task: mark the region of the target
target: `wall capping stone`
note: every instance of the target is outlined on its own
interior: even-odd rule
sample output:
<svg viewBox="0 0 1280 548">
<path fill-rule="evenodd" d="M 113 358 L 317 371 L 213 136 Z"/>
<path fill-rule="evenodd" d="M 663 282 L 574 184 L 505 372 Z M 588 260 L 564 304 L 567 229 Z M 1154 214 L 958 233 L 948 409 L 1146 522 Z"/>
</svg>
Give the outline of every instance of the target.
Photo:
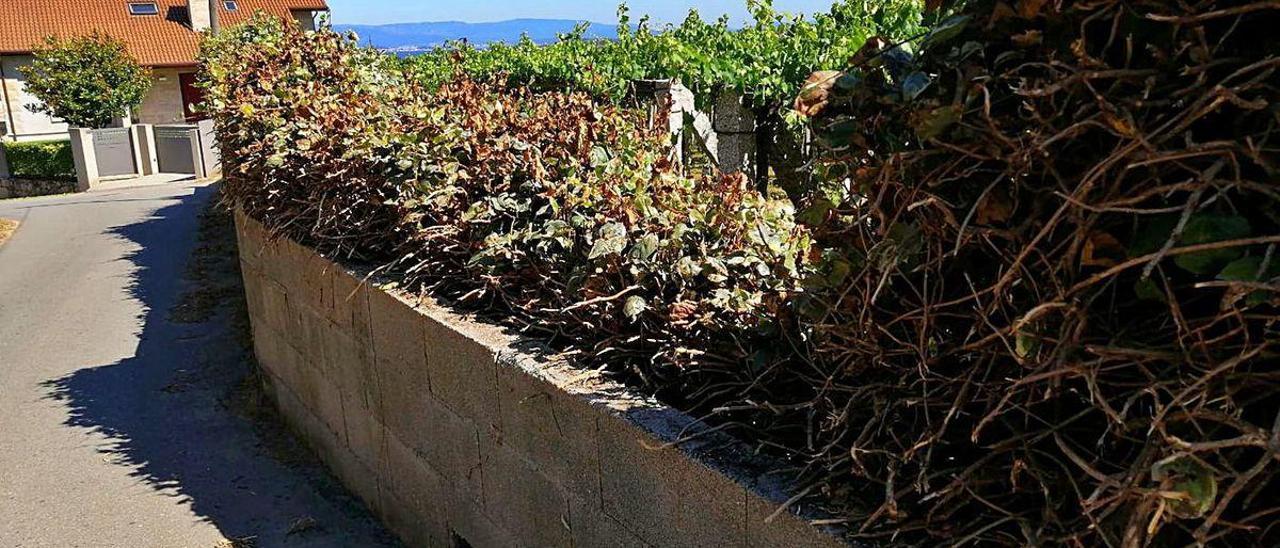
<svg viewBox="0 0 1280 548">
<path fill-rule="evenodd" d="M 461 539 L 471 546 L 847 546 L 835 530 L 809 524 L 823 516 L 801 504 L 765 522 L 796 490 L 772 465 L 729 436 L 715 431 L 678 444 L 674 443 L 707 427 L 692 417 L 622 385 L 559 360 L 537 341 L 513 335 L 500 326 L 479 322 L 428 299 L 409 298 L 359 270 L 340 265 L 289 239 L 272 237 L 257 221 L 237 212 L 236 225 L 255 350 L 271 395 L 292 427 L 309 442 L 334 473 L 410 546 L 456 546 Z"/>
</svg>

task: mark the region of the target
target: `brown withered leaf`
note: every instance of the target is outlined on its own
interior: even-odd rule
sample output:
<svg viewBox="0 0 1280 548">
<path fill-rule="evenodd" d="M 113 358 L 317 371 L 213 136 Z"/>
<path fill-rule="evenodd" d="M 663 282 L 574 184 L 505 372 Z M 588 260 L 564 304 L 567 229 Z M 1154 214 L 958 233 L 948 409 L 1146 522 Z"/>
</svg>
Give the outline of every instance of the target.
<svg viewBox="0 0 1280 548">
<path fill-rule="evenodd" d="M 1003 191 L 994 191 L 987 194 L 978 207 L 975 217 L 975 222 L 979 225 L 991 225 L 1004 222 L 1011 218 L 1013 210 L 1013 205 L 1009 197 Z"/>
<path fill-rule="evenodd" d="M 1100 231 L 1094 231 L 1089 234 L 1088 238 L 1082 247 L 1081 258 L 1081 265 L 1104 267 L 1114 266 L 1126 258 L 1127 254 L 1125 247 L 1115 237 L 1108 233 Z"/>
<path fill-rule="evenodd" d="M 995 24 L 1003 20 L 1015 17 L 1017 14 L 1013 8 L 1006 2 L 1001 1 L 996 3 L 992 10 L 992 14 L 989 18 L 988 29 Z"/>
<path fill-rule="evenodd" d="M 1104 117 L 1108 124 L 1118 133 L 1126 137 L 1133 137 L 1138 134 L 1133 124 L 1128 117 L 1109 112 L 1104 112 Z"/>
<path fill-rule="evenodd" d="M 1020 17 L 1027 19 L 1033 19 L 1040 15 L 1043 8 L 1049 0 L 1019 0 L 1017 6 L 1017 12 Z"/>
<path fill-rule="evenodd" d="M 1041 44 L 1043 41 L 1043 33 L 1039 30 L 1028 30 L 1022 33 L 1016 34 L 1011 37 L 1012 42 L 1016 45 L 1023 48 L 1027 48 Z"/>
<path fill-rule="evenodd" d="M 679 323 L 684 322 L 691 318 L 697 311 L 697 304 L 689 301 L 680 301 L 672 304 L 668 313 L 670 319 L 674 322 Z"/>
<path fill-rule="evenodd" d="M 810 117 L 818 115 L 830 100 L 831 90 L 842 73 L 838 71 L 828 71 L 815 72 L 809 76 L 795 100 L 794 110 L 803 116 Z"/>
<path fill-rule="evenodd" d="M 883 50 L 891 46 L 890 41 L 880 36 L 873 36 L 867 40 L 849 60 L 848 64 L 851 66 L 863 66 L 868 64 L 875 57 L 881 54 Z"/>
</svg>

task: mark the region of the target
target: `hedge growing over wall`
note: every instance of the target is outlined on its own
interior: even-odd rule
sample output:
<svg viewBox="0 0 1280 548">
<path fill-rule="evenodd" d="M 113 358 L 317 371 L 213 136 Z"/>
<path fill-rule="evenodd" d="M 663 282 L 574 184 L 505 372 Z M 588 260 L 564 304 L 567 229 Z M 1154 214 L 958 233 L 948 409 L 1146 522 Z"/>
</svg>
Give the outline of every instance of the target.
<svg viewBox="0 0 1280 548">
<path fill-rule="evenodd" d="M 506 316 L 507 320 L 586 354 L 585 361 L 628 371 L 656 388 L 690 397 L 718 370 L 733 375 L 752 352 L 762 366 L 777 358 L 755 350 L 750 340 L 775 333 L 786 320 L 786 296 L 799 290 L 809 257 L 809 233 L 794 222 L 791 202 L 759 194 L 745 178 L 679 172 L 671 162 L 666 123 L 647 124 L 646 113 L 597 102 L 584 93 L 536 93 L 458 78 L 428 93 L 404 77 L 379 54 L 358 48 L 356 40 L 328 31 L 307 34 L 265 18 L 208 42 L 202 54 L 210 111 L 220 128 L 227 198 L 270 227 L 337 255 L 368 261 L 403 277 L 407 286 Z"/>
<path fill-rule="evenodd" d="M 52 140 L 48 141 L 18 142 L 4 142 L 0 144 L 5 150 L 5 155 L 9 164 L 11 173 L 14 178 L 61 180 L 74 179 L 76 175 L 70 141 L 64 140 Z"/>
<path fill-rule="evenodd" d="M 1277 545 L 1280 496 L 1280 195 L 1276 141 L 1280 133 L 1280 56 L 1274 32 L 1280 9 L 1274 2 L 1119 0 L 1075 2 L 973 0 L 923 38 L 914 59 L 879 39 L 854 56 L 849 71 L 815 75 L 798 103 L 825 147 L 815 192 L 792 201 L 736 178 L 674 169 L 665 132 L 639 113 L 573 93 L 543 93 L 457 78 L 427 92 L 383 57 L 330 30 L 308 34 L 262 19 L 208 41 L 201 57 L 212 115 L 220 126 L 228 199 L 273 230 L 398 275 L 410 289 L 449 299 L 551 340 L 584 365 L 619 371 L 688 410 L 707 413 L 765 451 L 786 456 L 816 495 L 862 538 L 926 545 L 940 541 L 1002 545 Z"/>
</svg>

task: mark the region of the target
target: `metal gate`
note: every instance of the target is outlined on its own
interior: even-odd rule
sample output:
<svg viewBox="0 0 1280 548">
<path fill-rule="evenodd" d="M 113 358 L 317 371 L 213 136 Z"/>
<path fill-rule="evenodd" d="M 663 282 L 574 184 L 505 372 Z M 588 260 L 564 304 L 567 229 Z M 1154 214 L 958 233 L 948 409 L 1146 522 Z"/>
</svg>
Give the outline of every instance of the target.
<svg viewBox="0 0 1280 548">
<path fill-rule="evenodd" d="M 155 126 L 154 131 L 158 172 L 164 173 L 173 173 L 196 174 L 195 161 L 197 157 L 193 153 L 198 145 L 198 134 L 193 126 Z"/>
<path fill-rule="evenodd" d="M 129 128 L 106 128 L 91 131 L 99 177 L 106 177 L 136 174 L 134 152 Z"/>
</svg>

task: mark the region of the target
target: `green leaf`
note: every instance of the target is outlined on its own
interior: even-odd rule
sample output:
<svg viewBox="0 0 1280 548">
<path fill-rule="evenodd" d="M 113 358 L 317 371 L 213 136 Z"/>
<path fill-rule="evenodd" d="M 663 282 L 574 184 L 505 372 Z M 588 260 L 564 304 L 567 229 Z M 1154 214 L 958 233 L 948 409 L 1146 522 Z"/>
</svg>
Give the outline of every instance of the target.
<svg viewBox="0 0 1280 548">
<path fill-rule="evenodd" d="M 1129 248 L 1130 259 L 1156 252 L 1167 242 L 1178 222 L 1178 215 L 1162 215 L 1149 218 L 1143 222 L 1137 231 Z"/>
<path fill-rule="evenodd" d="M 648 306 L 646 300 L 642 297 L 634 295 L 627 298 L 624 304 L 623 311 L 624 315 L 629 319 L 634 320 L 647 310 Z"/>
<path fill-rule="evenodd" d="M 633 259 L 639 261 L 649 261 L 657 251 L 659 247 L 660 241 L 658 236 L 654 234 L 647 234 L 636 242 L 628 255 Z"/>
<path fill-rule="evenodd" d="M 948 41 L 960 35 L 965 29 L 970 21 L 970 17 L 965 15 L 951 17 L 943 21 L 933 28 L 930 32 L 921 42 L 921 49 L 926 50 L 935 47 Z"/>
<path fill-rule="evenodd" d="M 1236 260 L 1224 267 L 1218 274 L 1218 279 L 1227 281 L 1266 282 L 1280 275 L 1280 260 L 1273 258 L 1263 272 L 1263 257 L 1245 257 Z M 1245 302 L 1246 306 L 1256 306 L 1269 302 L 1272 292 L 1263 289 L 1250 292 L 1246 295 Z"/>
<path fill-rule="evenodd" d="M 592 168 L 597 168 L 605 165 L 609 162 L 610 158 L 608 151 L 601 147 L 593 147 L 590 153 L 590 164 Z"/>
<path fill-rule="evenodd" d="M 1150 278 L 1146 278 L 1138 280 L 1134 285 L 1134 292 L 1138 299 L 1147 301 L 1166 302 L 1167 300 L 1166 294 L 1160 288 L 1156 281 Z"/>
<path fill-rule="evenodd" d="M 827 287 L 838 287 L 845 281 L 852 272 L 852 265 L 849 261 L 842 259 L 837 259 L 830 264 L 830 269 L 825 279 Z"/>
<path fill-rule="evenodd" d="M 1188 455 L 1176 455 L 1157 462 L 1151 468 L 1152 479 L 1164 485 L 1163 489 L 1171 490 L 1181 497 L 1169 500 L 1168 506 L 1174 515 L 1184 519 L 1196 519 L 1204 516 L 1213 508 L 1217 497 L 1218 483 L 1213 471 L 1196 459 Z"/>
<path fill-rule="evenodd" d="M 1016 334 L 1015 345 L 1015 353 L 1021 359 L 1028 359 L 1037 355 L 1039 351 L 1041 344 L 1039 337 L 1029 333 L 1020 332 Z"/>
<path fill-rule="evenodd" d="M 625 227 L 621 224 L 615 222 L 607 224 L 600 229 L 597 239 L 594 243 L 590 252 L 588 258 L 593 260 L 604 256 L 620 254 L 626 247 L 628 241 Z"/>
<path fill-rule="evenodd" d="M 1263 257 L 1244 257 L 1227 264 L 1218 274 L 1218 279 L 1229 281 L 1261 281 L 1268 280 L 1280 274 L 1280 259 L 1273 259 L 1263 272 Z"/>
<path fill-rule="evenodd" d="M 1190 218 L 1183 231 L 1180 244 L 1184 246 L 1210 243 L 1247 237 L 1251 231 L 1248 220 L 1240 216 L 1205 213 L 1197 213 Z M 1223 266 L 1242 255 L 1242 248 L 1225 248 L 1180 255 L 1174 258 L 1175 264 L 1187 271 L 1200 275 L 1208 275 L 1219 271 Z"/>
<path fill-rule="evenodd" d="M 903 80 L 901 85 L 903 98 L 906 101 L 912 101 L 927 89 L 932 82 L 931 77 L 922 72 L 915 72 L 906 76 Z"/>
<path fill-rule="evenodd" d="M 939 136 L 960 120 L 962 113 L 961 107 L 954 105 L 943 106 L 922 114 L 914 121 L 913 128 L 920 140 L 928 140 Z"/>
</svg>

